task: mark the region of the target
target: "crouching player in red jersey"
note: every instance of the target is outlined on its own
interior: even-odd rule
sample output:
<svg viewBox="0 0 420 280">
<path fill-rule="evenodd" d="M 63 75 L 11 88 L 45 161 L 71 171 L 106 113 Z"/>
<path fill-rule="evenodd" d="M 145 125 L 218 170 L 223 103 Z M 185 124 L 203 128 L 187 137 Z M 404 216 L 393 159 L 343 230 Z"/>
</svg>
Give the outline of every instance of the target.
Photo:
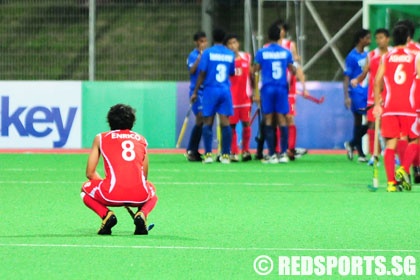
<svg viewBox="0 0 420 280">
<path fill-rule="evenodd" d="M 234 115 L 229 117 L 230 123 L 232 130 L 231 155 L 231 161 L 235 162 L 239 161 L 238 155 L 239 151 L 237 140 L 236 125 L 240 120 L 242 123 L 242 161 L 248 161 L 252 159 L 249 150 L 251 134 L 250 119 L 252 100 L 252 93 L 250 72 L 251 58 L 251 54 L 239 51 L 240 45 L 236 34 L 228 34 L 225 38 L 224 44 L 235 53 L 235 75 L 230 77 L 232 98 L 234 113 Z"/>
<path fill-rule="evenodd" d="M 402 25 L 396 25 L 393 32 L 393 37 L 395 48 L 383 56 L 376 76 L 374 90 L 375 104 L 373 113 L 377 119 L 382 115 L 381 132 L 386 142 L 386 147 L 384 157 L 384 164 L 388 182 L 387 191 L 392 192 L 398 191 L 400 185 L 407 190 L 411 190 L 411 183 L 409 175 L 409 169 L 417 155 L 417 147 L 418 137 L 414 90 L 415 86 L 415 72 L 420 73 L 420 64 L 418 60 L 405 46 L 409 33 L 407 28 Z M 407 137 L 408 144 L 404 154 L 401 167 L 395 172 L 395 150 L 397 146 L 397 142 L 400 137 Z M 384 99 L 383 109 L 380 104 L 381 98 L 381 94 L 384 84 L 387 90 Z"/>
<path fill-rule="evenodd" d="M 140 235 L 147 235 L 146 218 L 156 205 L 157 199 L 154 185 L 147 180 L 148 170 L 147 142 L 145 138 L 131 130 L 135 121 L 135 111 L 132 107 L 122 104 L 118 104 L 111 107 L 107 116 L 107 120 L 111 130 L 106 132 L 101 133 L 95 136 L 90 154 L 88 158 L 86 170 L 86 175 L 89 181 L 83 184 L 81 196 L 85 205 L 94 211 L 103 220 L 100 228 L 97 234 L 104 235 L 110 235 L 112 227 L 117 224 L 117 219 L 114 213 L 106 207 L 111 206 L 115 207 L 122 206 L 139 207 L 134 217 L 135 230 L 133 234 Z M 100 155 L 102 155 L 104 164 L 105 174 L 105 179 L 101 178 L 96 169 L 99 161 Z"/>
</svg>

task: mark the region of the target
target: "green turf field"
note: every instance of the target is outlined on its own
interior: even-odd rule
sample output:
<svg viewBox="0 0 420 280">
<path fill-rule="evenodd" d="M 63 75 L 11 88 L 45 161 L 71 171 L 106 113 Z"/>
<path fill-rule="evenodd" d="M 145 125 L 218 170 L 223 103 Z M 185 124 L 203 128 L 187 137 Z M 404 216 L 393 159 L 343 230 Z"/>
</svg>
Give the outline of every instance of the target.
<svg viewBox="0 0 420 280">
<path fill-rule="evenodd" d="M 182 155 L 150 154 L 149 179 L 156 185 L 159 201 L 148 220 L 156 225 L 149 236 L 133 236 L 134 227 L 131 218 L 123 208 L 114 208 L 118 219 L 112 236 L 98 236 L 96 232 L 100 225 L 100 220 L 91 210 L 84 206 L 80 198 L 80 188 L 84 180 L 86 154 L 0 154 L 0 256 L 0 279 L 271 279 L 278 278 L 278 256 L 385 256 L 388 260 L 394 256 L 413 256 L 420 262 L 419 220 L 420 206 L 419 190 L 415 185 L 412 192 L 386 193 L 383 166 L 380 167 L 381 187 L 376 193 L 367 192 L 367 185 L 371 183 L 372 167 L 347 160 L 345 155 L 308 155 L 286 165 L 264 165 L 257 161 L 226 165 L 216 164 L 187 163 Z M 254 271 L 254 260 L 261 255 L 268 255 L 273 261 L 273 271 L 267 276 L 261 276 Z M 300 279 L 321 279 L 301 275 Z M 333 271 L 332 279 L 339 278 L 337 271 Z M 362 279 L 378 279 L 376 275 Z"/>
</svg>

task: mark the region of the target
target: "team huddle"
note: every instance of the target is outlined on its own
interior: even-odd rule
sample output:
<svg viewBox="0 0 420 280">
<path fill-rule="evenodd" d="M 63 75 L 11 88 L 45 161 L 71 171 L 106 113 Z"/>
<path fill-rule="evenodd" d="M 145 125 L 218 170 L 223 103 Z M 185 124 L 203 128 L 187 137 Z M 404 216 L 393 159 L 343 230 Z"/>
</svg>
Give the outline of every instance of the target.
<svg viewBox="0 0 420 280">
<path fill-rule="evenodd" d="M 188 144 L 186 157 L 190 161 L 199 161 L 205 163 L 211 163 L 215 160 L 212 153 L 213 133 L 212 129 L 216 114 L 220 123 L 221 137 L 221 150 L 219 159 L 221 163 L 239 162 L 239 150 L 236 126 L 240 121 L 242 125 L 242 145 L 241 149 L 242 161 L 248 161 L 252 159 L 250 152 L 251 122 L 251 109 L 253 101 L 257 103 L 262 114 L 256 159 L 260 159 L 265 163 L 286 163 L 297 155 L 296 144 L 296 127 L 294 123 L 296 84 L 296 78 L 301 82 L 304 96 L 308 95 L 305 88 L 305 77 L 301 68 L 297 62 L 299 58 L 294 43 L 286 38 L 288 28 L 287 24 L 280 20 L 272 24 L 268 31 L 268 38 L 270 42 L 256 52 L 253 64 L 250 54 L 240 51 L 240 46 L 237 35 L 227 34 L 221 29 L 214 29 L 212 35 L 214 46 L 206 48 L 207 42 L 205 32 L 199 32 L 194 35 L 196 47 L 190 54 L 187 60 L 187 64 L 190 75 L 190 99 L 196 119 Z M 204 144 L 205 155 L 200 154 L 198 150 L 202 136 Z M 263 145 L 265 141 L 269 153 L 263 156 Z"/>
<path fill-rule="evenodd" d="M 393 192 L 411 189 L 411 182 L 410 169 L 413 165 L 414 183 L 420 183 L 420 146 L 418 141 L 420 129 L 420 45 L 413 41 L 415 28 L 413 23 L 408 20 L 403 20 L 396 23 L 392 31 L 393 47 L 389 47 L 389 31 L 381 28 L 375 31 L 375 38 L 378 47 L 368 53 L 363 50 L 365 46 L 370 45 L 370 31 L 362 30 L 355 36 L 355 47 L 346 58 L 346 68 L 344 82 L 345 105 L 352 110 L 354 118 L 353 139 L 345 144 L 348 158 L 353 161 L 353 151 L 357 149 L 359 162 L 367 162 L 361 143 L 361 139 L 366 132 L 369 139 L 369 152 L 372 156 L 369 163 L 373 165 L 375 131 L 374 127 L 375 119 L 380 125 L 380 132 L 384 141 L 383 150 L 385 171 L 387 178 L 387 192 Z M 363 114 L 367 114 L 367 125 L 362 124 L 362 118 Z M 396 170 L 396 161 L 400 165 Z"/>
</svg>

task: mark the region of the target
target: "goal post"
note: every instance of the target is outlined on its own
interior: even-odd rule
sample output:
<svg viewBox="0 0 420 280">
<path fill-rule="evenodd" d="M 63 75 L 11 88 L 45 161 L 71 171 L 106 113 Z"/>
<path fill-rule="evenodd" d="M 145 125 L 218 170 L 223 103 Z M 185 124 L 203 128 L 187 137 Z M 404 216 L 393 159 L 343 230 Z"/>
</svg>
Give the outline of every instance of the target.
<svg viewBox="0 0 420 280">
<path fill-rule="evenodd" d="M 386 28 L 391 30 L 397 21 L 404 19 L 408 19 L 414 22 L 416 29 L 414 41 L 418 39 L 420 35 L 420 2 L 413 0 L 363 0 L 363 27 L 373 31 L 379 28 Z"/>
</svg>

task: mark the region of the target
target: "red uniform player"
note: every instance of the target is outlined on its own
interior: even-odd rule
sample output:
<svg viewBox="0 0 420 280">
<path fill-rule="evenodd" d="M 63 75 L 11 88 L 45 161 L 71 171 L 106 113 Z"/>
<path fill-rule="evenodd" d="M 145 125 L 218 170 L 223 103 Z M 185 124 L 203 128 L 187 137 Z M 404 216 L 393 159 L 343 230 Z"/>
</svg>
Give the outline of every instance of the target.
<svg viewBox="0 0 420 280">
<path fill-rule="evenodd" d="M 117 219 L 114 213 L 107 208 L 107 206 L 125 206 L 138 207 L 138 210 L 134 217 L 135 230 L 134 234 L 144 235 L 149 233 L 146 227 L 146 218 L 155 206 L 157 199 L 155 188 L 151 182 L 147 181 L 148 171 L 147 140 L 144 137 L 132 131 L 131 130 L 135 121 L 135 111 L 130 106 L 122 104 L 117 104 L 110 108 L 107 117 L 111 131 L 100 133 L 94 139 L 92 148 L 87 162 L 86 175 L 89 181 L 83 184 L 81 195 L 84 203 L 102 218 L 102 225 L 97 234 L 111 234 L 111 228 L 117 224 Z M 100 155 L 102 155 L 104 164 L 105 173 L 105 177 L 103 180 L 96 170 L 99 160 Z"/>
<path fill-rule="evenodd" d="M 374 115 L 378 117 L 382 115 L 381 132 L 386 142 L 386 148 L 384 157 L 384 161 L 388 182 L 387 191 L 392 192 L 398 191 L 400 183 L 404 189 L 411 190 L 411 183 L 408 175 L 409 169 L 417 154 L 417 145 L 418 133 L 416 124 L 417 120 L 414 91 L 415 85 L 415 76 L 416 70 L 420 72 L 420 64 L 414 55 L 405 46 L 408 35 L 408 29 L 402 25 L 397 25 L 394 29 L 393 36 L 395 48 L 383 57 L 376 76 L 374 89 L 375 99 Z M 395 172 L 395 150 L 397 146 L 397 142 L 400 137 L 405 137 L 409 140 L 405 151 L 401 167 Z M 384 86 L 386 87 L 386 94 L 383 101 L 383 109 L 381 106 L 381 93 Z"/>
<path fill-rule="evenodd" d="M 225 39 L 225 45 L 235 53 L 235 75 L 230 77 L 232 99 L 234 112 L 233 116 L 229 117 L 232 130 L 231 155 L 231 161 L 235 162 L 239 160 L 238 156 L 239 152 L 236 129 L 236 125 L 240 120 L 242 123 L 242 161 L 248 161 L 252 159 L 249 151 L 250 139 L 251 135 L 250 118 L 252 102 L 252 93 L 250 72 L 251 58 L 251 54 L 239 51 L 240 45 L 236 35 L 230 34 Z"/>
</svg>

